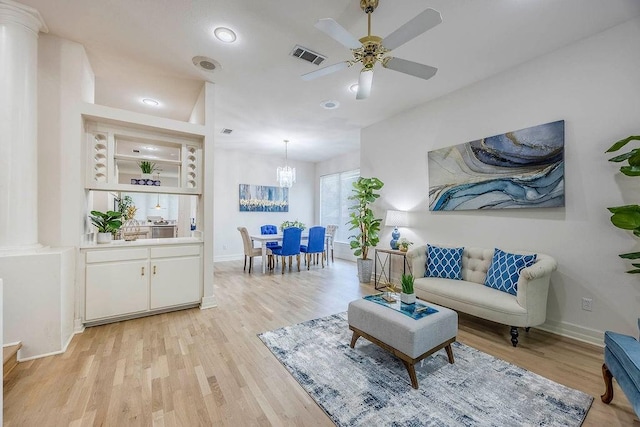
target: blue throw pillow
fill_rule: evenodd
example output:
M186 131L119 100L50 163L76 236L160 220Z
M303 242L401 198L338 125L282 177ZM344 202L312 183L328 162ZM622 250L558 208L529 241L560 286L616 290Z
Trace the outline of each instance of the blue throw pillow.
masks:
M427 245L427 260L425 277L435 277L462 280L462 255L464 248L445 248Z
M511 254L495 248L493 258L485 280L485 285L492 288L514 295L517 293L517 285L522 269L531 266L536 262L537 254L529 255Z

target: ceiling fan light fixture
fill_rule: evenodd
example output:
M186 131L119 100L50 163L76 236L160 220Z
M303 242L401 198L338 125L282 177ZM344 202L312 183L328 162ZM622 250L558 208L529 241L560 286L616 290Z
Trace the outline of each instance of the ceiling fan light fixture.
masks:
M217 39L225 43L232 43L236 41L237 37L234 31L228 28L224 27L218 27L214 30L214 34Z

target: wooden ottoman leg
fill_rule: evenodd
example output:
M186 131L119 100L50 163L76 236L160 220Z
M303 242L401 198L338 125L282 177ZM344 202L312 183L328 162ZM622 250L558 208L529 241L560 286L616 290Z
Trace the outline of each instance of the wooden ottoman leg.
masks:
M351 348L354 348L356 343L356 342L360 336L354 329L350 345Z
M606 364L602 364L602 373L606 388L605 393L601 397L602 402L608 404L612 401L613 397L613 390L612 379L613 377Z
M451 346L450 344L445 347L445 348L448 358L450 364L454 364L454 358Z
M414 389L419 389L417 377L414 364L407 361L403 359L401 359L407 370L408 371L411 382L411 384Z

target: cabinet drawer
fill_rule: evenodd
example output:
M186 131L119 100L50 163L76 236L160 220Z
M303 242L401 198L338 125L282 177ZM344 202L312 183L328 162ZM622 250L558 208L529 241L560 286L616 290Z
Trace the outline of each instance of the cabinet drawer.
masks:
M200 245L185 245L183 246L178 246L156 247L151 248L151 258L179 257L186 256L200 256Z
M88 251L86 254L86 264L103 262L122 261L141 259L146 259L148 256L148 248L139 248L133 249L124 249L102 250Z

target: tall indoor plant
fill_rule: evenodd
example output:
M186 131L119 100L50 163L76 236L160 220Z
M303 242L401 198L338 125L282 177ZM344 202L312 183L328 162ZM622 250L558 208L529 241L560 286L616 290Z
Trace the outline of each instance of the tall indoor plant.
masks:
M640 237L640 205L627 205L607 208L612 214L611 221L615 227L627 230L631 230L636 237ZM636 177L640 176L640 148L636 148L628 152L609 159L609 161L617 163L627 161L628 165L620 166L620 172L625 175L632 177ZM630 136L613 144L606 152L616 152L630 142L636 140L640 140L640 136ZM622 258L634 260L640 258L640 252L633 252L618 255ZM632 263L634 269L627 271L627 273L637 274L640 273L640 263Z
M369 178L360 177L357 181L353 183L352 194L348 200L353 200L357 203L350 207L350 221L346 224L350 226L350 230L357 230L356 234L349 236L350 242L350 247L354 252L354 256L361 257L357 259L359 281L362 283L369 283L371 279L373 260L368 258L368 251L370 247L375 247L379 240L379 232L382 219L374 217L374 213L370 206L380 195L376 193L384 186L382 181L375 177Z

